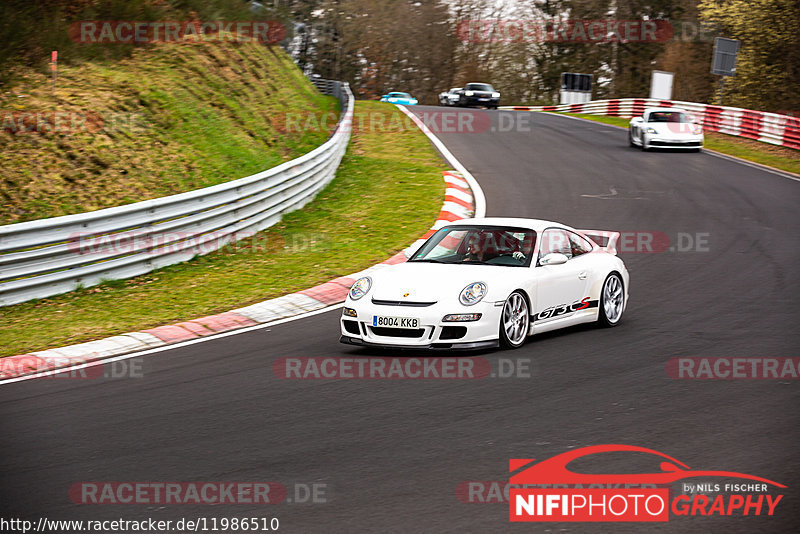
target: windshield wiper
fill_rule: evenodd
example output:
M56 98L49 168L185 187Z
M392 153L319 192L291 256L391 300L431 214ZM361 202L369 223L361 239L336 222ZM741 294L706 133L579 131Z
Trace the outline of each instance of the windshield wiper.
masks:
M444 264L451 263L453 262L448 262L436 259L414 259L409 261L410 262L424 262L437 263Z

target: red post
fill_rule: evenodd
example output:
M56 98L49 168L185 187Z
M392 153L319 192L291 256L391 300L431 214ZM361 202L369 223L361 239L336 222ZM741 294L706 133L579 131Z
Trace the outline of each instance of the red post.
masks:
M55 90L57 74L57 63L58 51L51 51L51 66L52 76L53 90Z

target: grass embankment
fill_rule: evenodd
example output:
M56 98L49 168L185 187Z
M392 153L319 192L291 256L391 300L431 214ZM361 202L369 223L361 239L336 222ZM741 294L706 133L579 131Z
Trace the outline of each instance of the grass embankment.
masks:
M319 94L279 47L268 47L255 43L196 42L179 44L159 44L134 50L130 57L117 62L86 63L61 67L55 92L47 75L33 69L19 69L13 87L0 94L0 225L93 210L159 197L204 187L252 174L308 152L325 141L329 132L296 128L286 131L286 114L339 113L336 99Z
M441 173L446 168L424 135L415 128L391 127L383 125L407 125L408 121L394 106L373 102L356 102L356 113L368 119L359 124L379 126L354 132L348 149L334 181L311 203L301 210L287 215L281 223L229 250L223 250L131 280L114 282L51 298L0 309L0 357L81 342L220 312L306 288L367 267L389 257L422 235L433 223L441 207L444 189Z
M794 173L800 174L800 151L749 139L713 132L705 131L705 148L757 163ZM563 113L567 115L627 128L629 123L629 119L596 115Z

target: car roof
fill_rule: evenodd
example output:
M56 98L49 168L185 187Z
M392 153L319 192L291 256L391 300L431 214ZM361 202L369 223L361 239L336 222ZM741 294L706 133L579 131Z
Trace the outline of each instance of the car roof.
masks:
M492 217L486 217L482 218L463 219L450 223L446 226L475 225L508 226L531 229L540 232L547 228L555 227L574 231L575 229L566 225L552 221L538 219L522 218Z

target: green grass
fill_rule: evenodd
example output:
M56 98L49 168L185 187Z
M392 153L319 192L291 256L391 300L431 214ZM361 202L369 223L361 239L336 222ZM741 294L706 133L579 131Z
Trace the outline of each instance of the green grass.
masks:
M338 101L318 93L280 48L248 43L200 42L180 44L162 44L134 50L129 58L118 61L102 61L61 67L55 92L45 74L29 68L20 68L13 87L0 93L0 113L4 129L0 130L0 225L88 211L155 198L212 185L253 174L310 151L325 141L329 132L321 129L285 129L287 114L305 115L338 114ZM65 128L60 131L20 132L8 120L27 114L57 113L62 117L86 118L86 127Z
M800 174L800 151L744 138L713 132L705 131L705 148L778 169L794 173ZM628 127L629 119L596 115L563 113L568 115L625 128Z
M446 168L424 135L415 128L356 128L336 178L314 201L301 210L289 214L277 225L249 239L220 251L126 281L116 281L51 298L0 308L0 357L82 342L221 312L309 287L362 269L386 259L421 236L434 223L445 192L441 172ZM362 116L375 118L374 124L407 124L405 117L392 106L375 102L356 102L356 112Z

